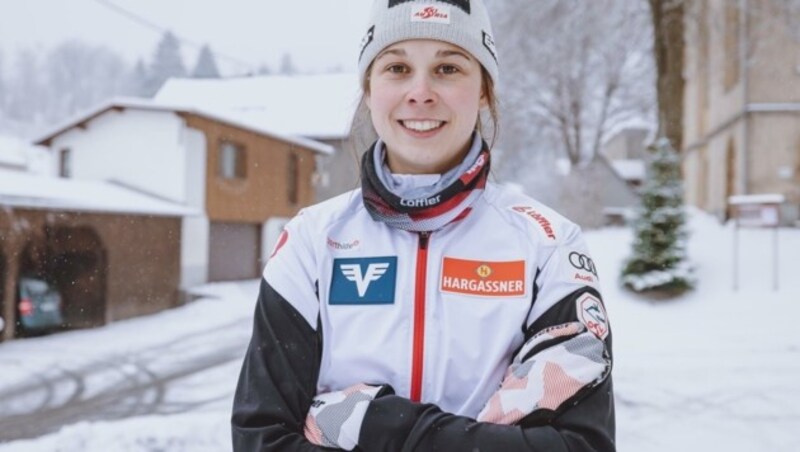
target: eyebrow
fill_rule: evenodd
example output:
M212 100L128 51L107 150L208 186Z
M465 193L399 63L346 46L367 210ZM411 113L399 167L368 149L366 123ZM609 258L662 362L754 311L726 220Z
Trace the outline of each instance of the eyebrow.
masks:
M452 56L460 56L469 61L472 61L472 58L463 52L455 50L439 50L436 54L436 58L442 58ZM406 50L400 49L387 49L377 56L374 60L377 60L389 54L398 56L403 57L407 56Z

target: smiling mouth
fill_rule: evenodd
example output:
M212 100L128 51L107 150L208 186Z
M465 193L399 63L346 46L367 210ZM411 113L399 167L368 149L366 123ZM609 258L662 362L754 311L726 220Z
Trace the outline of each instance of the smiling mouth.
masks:
M404 128L411 130L415 132L429 132L443 127L446 123L445 121L429 120L404 120L398 121Z

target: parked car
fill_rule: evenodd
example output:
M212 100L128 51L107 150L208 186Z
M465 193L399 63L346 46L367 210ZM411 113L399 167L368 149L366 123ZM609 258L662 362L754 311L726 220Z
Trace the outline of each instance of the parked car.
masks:
M42 332L61 327L63 323L61 294L52 286L43 280L33 278L21 278L19 284L19 298L18 307L20 326L26 332Z

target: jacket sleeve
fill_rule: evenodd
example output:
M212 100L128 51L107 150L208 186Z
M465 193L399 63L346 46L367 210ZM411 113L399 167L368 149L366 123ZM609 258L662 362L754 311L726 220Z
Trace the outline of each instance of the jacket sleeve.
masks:
M318 306L313 268L313 256L303 239L301 229L294 220L286 227L287 238L282 237L265 270L255 311L252 338L245 356L234 398L232 417L233 451L314 451L325 450L313 445L304 438L303 429L305 418L316 391L322 343L321 330L318 325Z
M615 451L615 421L612 382L610 374L603 382L587 391L579 392L555 411L543 416L539 413L525 418L517 425L500 425L478 422L473 419L444 412L434 405L414 403L399 396L385 396L371 402L363 422L359 444L366 451L414 451L418 450L455 451L468 451L599 452ZM602 340L611 359L611 335L599 291L596 272L578 228L574 227L570 234L556 246L542 252L539 260L532 309L525 325L525 339L529 338L545 328L569 322L581 321Z

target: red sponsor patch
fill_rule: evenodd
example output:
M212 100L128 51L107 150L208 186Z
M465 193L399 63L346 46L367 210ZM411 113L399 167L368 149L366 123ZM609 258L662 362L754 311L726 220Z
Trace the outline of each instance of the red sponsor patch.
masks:
M445 257L443 261L440 288L442 292L456 293L479 296L506 297L521 296L525 294L525 261L492 262L467 260Z
M270 258L274 257L277 253L285 244L288 240L289 235L287 230L285 229L284 229L279 236L277 241L270 256Z
M412 22L431 22L449 24L450 22L449 8L432 5L414 5L412 8Z
M530 206L515 206L510 209L529 218L538 224L544 231L547 237L553 240L557 240L552 226L549 220L543 215Z

